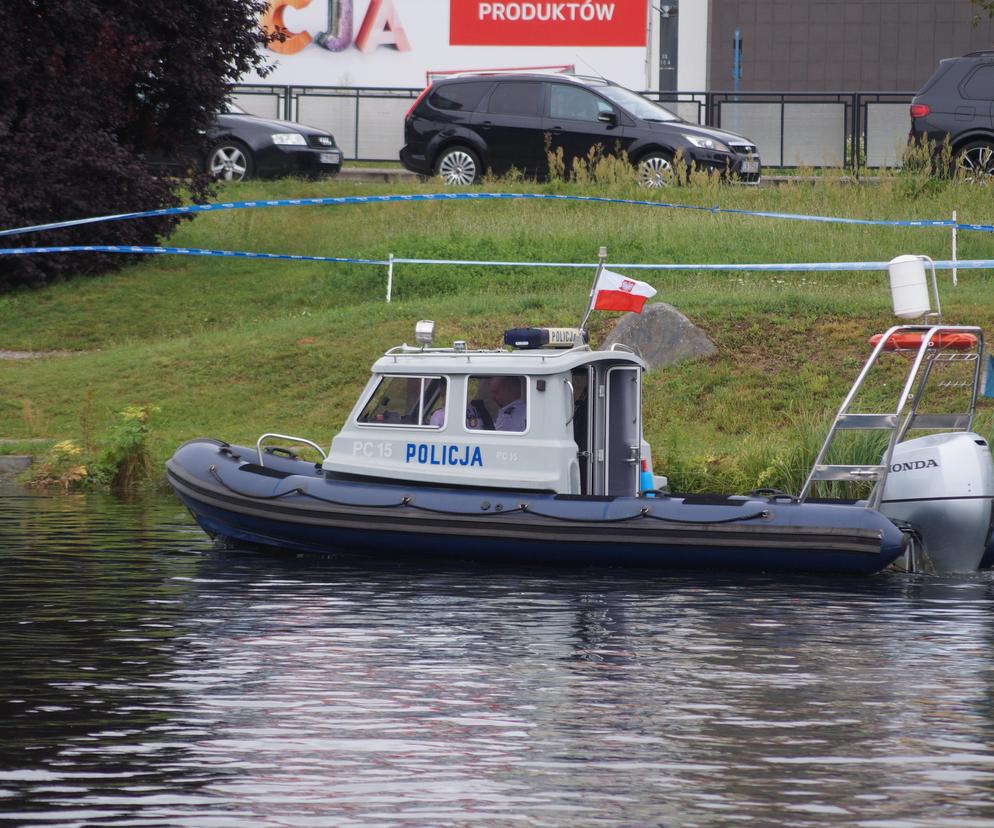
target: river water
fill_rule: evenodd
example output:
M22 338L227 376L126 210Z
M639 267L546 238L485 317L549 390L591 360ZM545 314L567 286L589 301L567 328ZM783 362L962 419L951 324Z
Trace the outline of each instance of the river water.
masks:
M0 823L50 826L805 826L994 826L994 576L935 578L891 574L861 579L483 568L469 565L405 566L216 551L173 498L157 497L129 503L102 497L38 497L0 489Z

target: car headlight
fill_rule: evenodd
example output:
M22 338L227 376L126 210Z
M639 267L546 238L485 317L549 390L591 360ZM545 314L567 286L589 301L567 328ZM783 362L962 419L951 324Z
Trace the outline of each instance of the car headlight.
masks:
M273 143L277 145L291 145L306 146L306 139L301 133L277 133L272 135Z
M684 134L683 137L696 147L725 152L730 152L730 149L723 143L715 139L698 135Z

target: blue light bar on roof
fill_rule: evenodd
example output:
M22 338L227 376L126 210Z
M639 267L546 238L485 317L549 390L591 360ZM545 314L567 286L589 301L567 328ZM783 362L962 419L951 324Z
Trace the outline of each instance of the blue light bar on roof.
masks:
M518 328L505 331L504 338L505 344L517 349L560 348L570 348L587 342L586 332L576 328Z

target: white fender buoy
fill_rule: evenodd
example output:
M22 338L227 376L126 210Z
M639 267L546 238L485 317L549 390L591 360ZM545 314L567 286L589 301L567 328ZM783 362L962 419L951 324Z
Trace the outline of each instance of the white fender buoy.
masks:
M931 311L924 260L917 255L900 255L888 262L888 269L894 314L898 317L907 319L918 318Z

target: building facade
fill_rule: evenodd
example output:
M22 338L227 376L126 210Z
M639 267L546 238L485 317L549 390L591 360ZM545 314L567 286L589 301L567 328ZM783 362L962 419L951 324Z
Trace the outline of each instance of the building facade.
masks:
M994 47L994 25L985 14L975 27L970 22L979 9L967 0L745 0L710 0L706 41L709 55L705 82L710 90L732 90L735 85L735 32L740 34L738 90L745 91L916 91L927 81L940 59Z
M236 101L254 114L297 120L331 130L348 158L375 160L396 158L403 141L403 117L416 95L431 79L448 73L543 68L604 76L634 90L659 91L668 106L688 121L718 124L755 140L768 166L839 166L853 163L857 146L870 167L897 165L908 133L908 99L927 81L941 59L994 47L994 22L985 15L972 25L979 9L968 0L271 0L263 25L282 28L287 37L268 51L275 70L266 76L248 75L236 91Z
M580 73L604 75L632 88L669 91L915 91L927 80L939 59L994 47L994 23L985 15L972 26L979 9L968 0L273 0L262 24L283 29L289 37L268 51L276 70L265 79L250 75L242 81L304 86L421 87L433 72L568 65Z

